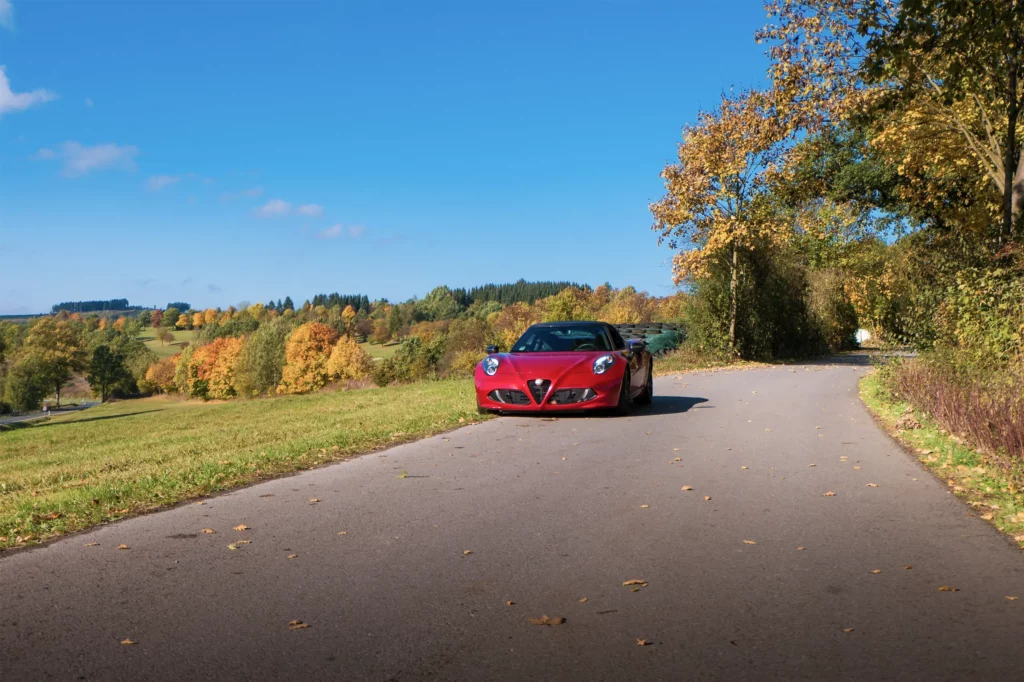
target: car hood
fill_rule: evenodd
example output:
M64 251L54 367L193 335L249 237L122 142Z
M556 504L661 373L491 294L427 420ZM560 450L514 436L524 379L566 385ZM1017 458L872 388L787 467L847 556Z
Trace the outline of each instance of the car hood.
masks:
M560 352L546 353L542 352L520 353L504 353L499 355L500 362L507 364L524 379L542 378L547 379L555 379L574 371L590 371L595 360L604 355L617 354L613 352L601 351L589 351L585 352Z

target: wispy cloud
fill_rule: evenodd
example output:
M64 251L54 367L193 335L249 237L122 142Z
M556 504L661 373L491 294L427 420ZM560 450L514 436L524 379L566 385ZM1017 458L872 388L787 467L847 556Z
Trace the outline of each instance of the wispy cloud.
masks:
M64 163L63 174L68 177L77 177L85 175L93 171L113 168L132 171L136 169L135 157L138 153L138 147L131 145L118 145L112 143L86 146L74 141L68 141L54 149L48 148L40 149L33 157L38 160L50 160L61 159Z
M315 237L319 239L335 239L346 235L352 239L356 239L362 236L365 232L365 227L361 225L351 225L346 228L342 224L338 223L323 229L316 233Z
M207 287L207 291L210 293L218 293L222 292L222 288L214 284L210 283Z
M323 215L324 211L322 206L315 204L304 204L296 207L296 214L309 217L319 217Z
M235 192L225 192L220 195L220 199L225 201L240 198L256 198L262 195L264 191L263 188L259 186Z
M156 281L156 280L152 278L146 279L137 279L135 282L136 286L140 288L145 288L150 284Z
M272 199L267 202L255 210L256 215L263 218L274 217L285 215L291 210L291 204L280 199Z
M147 187L151 190L158 191L170 185L177 183L181 180L180 176L159 175L150 177L147 181Z
M37 105L57 99L57 94L44 89L37 89L29 92L15 93L11 88L4 66L0 64L0 115L12 112L21 111Z
M10 0L0 0L0 25L8 29L13 30L14 28L14 11Z

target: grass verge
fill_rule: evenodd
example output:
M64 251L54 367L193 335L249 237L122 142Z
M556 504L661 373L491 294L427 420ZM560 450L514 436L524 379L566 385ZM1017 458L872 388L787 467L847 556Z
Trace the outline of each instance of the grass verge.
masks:
M219 403L206 403L159 397L103 405L75 414L15 426L0 433L0 549L23 546L123 517L292 472L440 432L487 417L477 416L471 380L423 382L400 386Z
M896 398L886 386L879 372L875 371L865 376L860 383L860 395L863 402L882 423L893 437L905 446L935 475L946 482L953 492L978 512L979 516L1010 536L1024 549L1024 492L1018 489L1002 469L960 439L943 430L931 416ZM897 428L902 419L902 424L919 424L921 428ZM906 415L912 415L914 420L908 419Z

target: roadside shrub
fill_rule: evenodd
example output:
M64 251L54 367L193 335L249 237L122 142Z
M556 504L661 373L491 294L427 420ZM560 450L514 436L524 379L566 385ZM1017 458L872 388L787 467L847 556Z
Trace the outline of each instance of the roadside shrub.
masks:
M239 395L250 396L265 394L271 391L280 384L286 357L285 348L291 326L286 319L261 325L255 332L246 339L235 370L235 385Z
M349 380L360 380L369 376L373 369L374 360L349 336L343 336L337 343L332 350L327 363L327 372L332 379Z
M847 293L845 284L848 277L847 273L835 268L808 272L807 304L821 338L831 351L849 350L856 347L855 336L858 326L857 313Z
M189 365L196 347L192 346L187 346L177 356L177 362L175 367L174 380L175 390L180 394L189 395Z
M44 368L41 362L34 355L26 354L16 360L10 367L5 380L4 393L4 402L8 403L14 411L31 411L39 408L43 400L49 392L50 386L45 379Z
M394 382L403 383L437 377L440 360L444 356L447 340L447 336L437 336L428 341L424 341L418 337L410 337L404 341L393 357L375 363L373 380L381 387Z
M323 387L329 382L330 376L327 367L327 362L334 345L340 336L334 328L319 322L312 322L301 325L294 330L286 342L285 349L286 364L283 369L281 381L277 388L277 393L284 394L306 393Z
M149 390L158 392L167 393L175 391L175 371L181 354L179 354L160 360L150 365L145 374L145 382Z
M483 350L464 350L454 353L446 363L445 376L469 376L473 374L478 363L482 361L486 354Z

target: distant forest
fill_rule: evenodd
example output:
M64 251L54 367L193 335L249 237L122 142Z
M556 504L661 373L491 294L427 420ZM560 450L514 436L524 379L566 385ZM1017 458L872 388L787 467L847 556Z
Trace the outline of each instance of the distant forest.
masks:
M67 302L58 303L52 306L51 313L55 314L61 311L85 313L83 312L115 311L142 310L141 306L130 306L127 298L117 299Z

